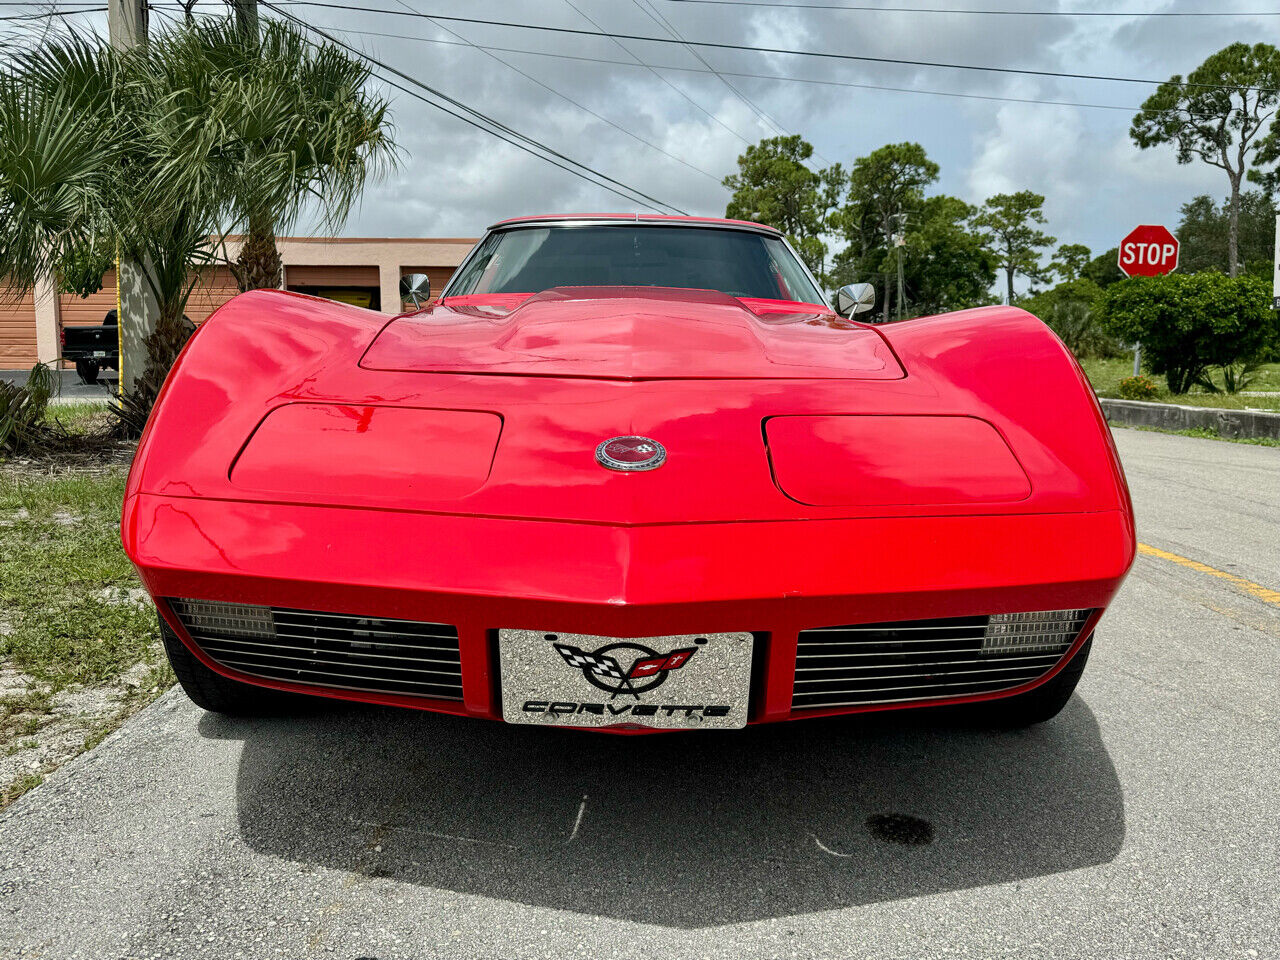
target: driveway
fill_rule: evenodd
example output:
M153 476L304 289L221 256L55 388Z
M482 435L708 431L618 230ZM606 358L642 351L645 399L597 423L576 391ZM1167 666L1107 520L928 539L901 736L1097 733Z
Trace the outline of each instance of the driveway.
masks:
M1079 692L1057 720L1022 733L959 727L908 715L805 722L708 736L616 738L354 707L321 708L312 716L243 722L205 715L173 690L90 753L64 767L0 816L0 955L28 957L498 957L1162 957L1280 957L1280 773L1280 450L1119 429L1117 437L1133 491L1144 552L1101 628Z

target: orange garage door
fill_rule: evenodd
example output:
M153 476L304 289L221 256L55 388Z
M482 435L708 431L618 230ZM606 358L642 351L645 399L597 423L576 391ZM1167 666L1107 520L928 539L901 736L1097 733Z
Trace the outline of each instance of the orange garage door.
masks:
M28 294L15 302L6 291L0 290L0 369L29 369L37 361L35 311L32 297Z

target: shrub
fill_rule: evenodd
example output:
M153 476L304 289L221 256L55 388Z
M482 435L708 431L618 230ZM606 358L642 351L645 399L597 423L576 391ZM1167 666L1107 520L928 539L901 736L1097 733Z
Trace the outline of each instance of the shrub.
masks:
M1186 275L1172 274L1155 277L1132 277L1108 287L1098 304L1102 328L1121 341L1141 344L1144 364L1149 371L1166 376L1171 393L1183 394L1195 383L1215 391L1208 372L1210 367L1228 368L1259 356L1277 341L1276 319L1270 305L1270 285L1259 277L1244 275L1232 279L1215 271Z
M1018 305L1042 319L1077 357L1112 357L1121 355L1123 351L1115 341L1100 325L1097 307L1104 291L1088 278L1068 281L1019 301Z
M1159 394L1159 389L1157 385L1149 376L1142 374L1124 378L1119 381L1119 393L1121 398L1131 400L1155 400Z
M56 374L45 364L37 364L31 371L24 386L0 381L0 454L24 452L36 446L49 437L51 431L44 421L44 415L50 398L56 390L57 384Z

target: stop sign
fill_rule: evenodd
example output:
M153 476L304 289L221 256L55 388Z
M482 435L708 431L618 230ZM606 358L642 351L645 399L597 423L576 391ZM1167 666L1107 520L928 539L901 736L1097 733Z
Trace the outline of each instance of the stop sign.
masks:
M1119 245L1118 260L1119 269L1127 275L1155 276L1168 273L1176 269L1178 263L1179 241L1164 225L1140 225L1132 230Z

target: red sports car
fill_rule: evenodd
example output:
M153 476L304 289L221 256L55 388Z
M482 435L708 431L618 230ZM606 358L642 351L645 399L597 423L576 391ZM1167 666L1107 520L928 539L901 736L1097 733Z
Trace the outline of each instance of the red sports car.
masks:
M396 318L286 291L244 294L225 305L196 334L170 374L133 465L124 505L122 542L158 606L169 656L183 688L200 707L228 713L286 709L305 693L523 723L618 730L705 729L862 711L963 704L1010 725L1044 721L1061 709L1081 676L1095 627L1135 556L1133 516L1124 477L1094 393L1067 349L1039 320L1013 307L989 307L875 327L851 319L875 299L866 284L841 289L835 308L779 232L751 222L624 215L525 218L494 225L431 306Z

